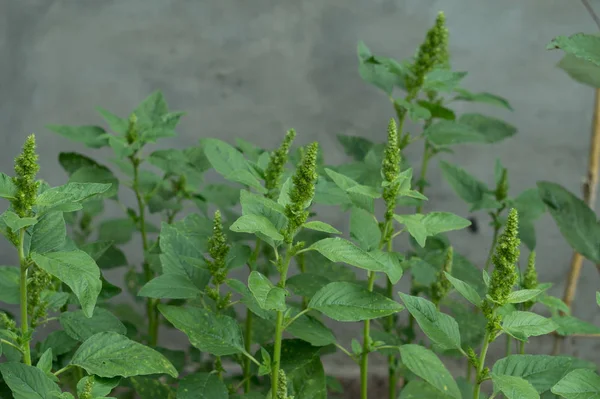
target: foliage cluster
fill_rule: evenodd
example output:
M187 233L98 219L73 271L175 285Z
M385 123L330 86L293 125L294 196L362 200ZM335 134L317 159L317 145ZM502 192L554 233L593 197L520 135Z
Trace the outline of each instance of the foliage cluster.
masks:
M14 177L0 173L0 196L8 201L8 209L0 216L0 230L18 254L19 265L0 266L0 302L19 306L20 314L0 313L0 397L99 399L103 398L320 399L339 391L339 382L325 372L322 358L341 350L360 369L361 399L368 396L369 358L379 355L388 359L389 399L430 398L600 398L600 379L595 364L573 357L526 353L526 342L544 334L600 334L600 328L570 315L568 306L547 292L551 285L537 281L535 222L548 210L571 247L593 262L600 263L600 229L595 214L584 202L558 184L545 182L515 195L510 190L508 170L497 160L492 186L444 159L438 163L446 182L473 212L487 213L494 232L487 262L479 268L453 248L446 233L467 228L471 221L446 211L423 212L428 184L427 171L433 159L459 145L494 144L514 136L517 129L501 120L479 113L456 114L451 107L454 102L481 103L512 110L507 100L485 92L470 92L460 85L466 73L451 69L444 15L440 14L413 59L401 62L372 54L363 42L358 47L360 77L385 92L396 114L389 123L386 144L341 134L338 139L352 162L327 166L317 143L294 148L296 133L290 129L277 149L267 151L239 138L234 146L217 139L204 139L187 149L147 149L158 141L172 136L183 113L169 110L161 92L153 93L125 118L100 108L108 127L51 125L49 129L90 149L109 148L115 153L108 166L80 153L62 152L58 160L68 175L68 183L54 188L36 178L38 167L34 136L28 137L15 163ZM551 45L566 51L568 62L587 66L587 71L600 67L600 38L576 35L556 38ZM351 220L346 234L319 219L312 205L341 209ZM327 321L362 324L362 334L347 347L337 340ZM181 330L189 340L189 351L161 347L160 327ZM407 146L423 144L423 154L418 177L402 155ZM508 355L492 365L486 359L488 348L504 336ZM463 358L467 377L453 378L442 359ZM122 247L140 237L141 266L127 258ZM105 271L124 269L124 291L104 278ZM145 309L142 315L136 306L111 300L127 293ZM56 327L45 339L35 339L36 328L50 324ZM120 218L106 218L105 207L116 205L124 210ZM406 118L423 126L418 135L404 130ZM226 181L208 184L204 175L212 169ZM401 278L410 279L410 292L395 292ZM411 247L400 250L397 237L408 235ZM247 270L247 280L236 279L237 269ZM125 201L124 188L133 192L134 203ZM529 259L520 267L521 251Z

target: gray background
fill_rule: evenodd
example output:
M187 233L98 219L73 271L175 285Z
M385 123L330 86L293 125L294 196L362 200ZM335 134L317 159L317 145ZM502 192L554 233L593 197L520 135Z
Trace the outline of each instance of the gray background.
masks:
M402 59L412 55L440 9L446 11L454 69L470 71L464 85L473 91L489 91L508 98L515 112L456 103L456 112L476 110L505 119L520 130L516 137L493 147L464 146L442 158L458 163L483 180L492 182L494 158L500 157L509 169L512 195L534 186L537 180L552 180L578 193L586 166L594 91L576 83L554 66L562 54L545 50L546 44L555 36L597 29L581 4L574 0L516 0L492 1L470 0L310 0L306 1L230 0L129 0L118 1L0 0L0 121L2 144L0 170L11 174L13 160L28 133L37 133L42 171L39 176L55 186L67 180L56 159L59 151L83 149L45 130L45 124L99 124L103 122L94 109L99 105L123 116L153 90L162 89L172 109L188 111L179 128L180 137L163 145L179 147L195 144L200 137L216 137L229 140L240 137L270 149L291 126L297 130L301 144L318 139L330 165L345 161L335 134L361 135L382 142L392 110L386 96L362 81L357 73L356 42L361 39L377 54ZM561 297L571 252L548 215L538 223L538 266L542 280L556 283L550 292ZM574 314L600 326L600 312L594 304L594 292L600 288L598 273L587 262L583 271ZM467 208L451 191L434 164L431 169L428 207L467 215ZM479 235L460 232L451 236L458 250L480 266L484 262L491 239L491 229L483 221ZM594 361L600 359L600 342L583 339L565 349ZM344 341L361 333L357 324L336 325ZM354 373L357 367L342 358L328 358L339 365L330 372ZM550 341L536 340L533 349L549 353ZM10 248L2 243L3 262L15 261ZM422 146L416 146L408 154L412 162L418 161ZM163 337L164 344L176 348L181 337ZM347 215L326 219L342 227L347 224ZM504 346L499 343L494 355L500 354Z

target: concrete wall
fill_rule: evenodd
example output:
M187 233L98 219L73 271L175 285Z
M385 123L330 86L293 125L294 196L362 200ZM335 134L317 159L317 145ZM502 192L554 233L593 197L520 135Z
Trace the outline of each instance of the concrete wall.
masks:
M28 133L37 133L42 169L40 176L56 186L66 180L56 158L60 151L83 149L45 130L44 124L101 124L96 105L124 115L152 90L162 89L172 108L189 112L181 122L178 139L163 144L183 147L197 142L199 137L242 138L270 148L290 126L297 130L301 144L319 139L331 165L345 160L334 136L339 133L368 136L377 141L385 141L385 127L393 112L387 98L360 80L355 52L357 40L364 40L375 53L400 58L411 56L440 9L446 12L450 33L454 68L470 71L465 86L475 91L488 91L507 97L517 111L512 112L458 104L457 111L480 110L518 126L519 136L494 147L463 146L442 158L459 163L482 179L492 181L494 159L499 156L509 168L513 195L533 186L537 180L555 180L577 193L585 170L594 91L573 82L555 66L561 53L545 51L546 44L556 35L596 29L580 2L561 0L507 0L500 2L469 0L309 0L305 1L165 0L0 0L0 170L11 173L13 160ZM552 293L561 296L571 252L548 215L539 224L538 263L542 280L555 282ZM575 314L600 326L600 311L593 305L594 293L600 287L598 273L587 263L583 271ZM491 229L483 223L477 236L464 232L451 235L458 250L481 266L491 239ZM467 215L467 207L453 194L435 166L431 170L430 206ZM588 339L566 348L594 361L600 357L600 343ZM338 325L339 335L345 340L360 334L358 324ZM14 262L14 257L3 242L4 263ZM538 351L549 352L548 341L535 340ZM327 219L342 226L347 225L347 215ZM419 158L420 147L407 154L413 162Z

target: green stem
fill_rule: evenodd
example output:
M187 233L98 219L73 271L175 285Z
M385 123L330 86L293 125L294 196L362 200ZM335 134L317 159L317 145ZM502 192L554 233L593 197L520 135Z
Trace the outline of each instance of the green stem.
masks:
M23 341L22 346L23 360L26 365L31 365L31 356L30 345L28 313L27 292L27 273L28 267L24 252L24 241L25 229L21 229L19 232L19 236L18 253L20 265L20 301L21 333Z
M525 343L524 341L520 341L519 344L519 351L521 355L525 354Z
M5 344L12 347L16 349L20 352L23 353L23 349L20 347L11 342L4 339L0 339L0 343Z
M305 257L304 253L301 253L296 255L296 259L301 273L303 274L306 273L306 268ZM302 309L306 309L308 305L308 300L306 297L302 297Z
M362 350L360 367L361 381L361 399L368 399L368 358L370 351L370 320L365 320L364 324L363 337L363 346ZM375 278L375 272L369 272L368 277L368 290L371 291L373 290Z
M284 315L282 311L277 311L276 328L275 333L274 354L271 379L271 395L272 399L276 399L281 359L281 348L284 328L283 323L284 319ZM287 246L286 253L281 265L281 276L278 286L285 289L286 280L290 262L292 257L292 250L293 246L291 242Z
M467 364L466 362L467 368L466 379L470 384L471 379L472 367L469 361L467 359Z
M511 356L512 348L512 340L511 336L507 335L506 336L506 354L507 358L510 354Z
M474 389L473 395L473 399L479 399L480 395L481 377L482 372L484 368L486 358L488 349L490 344L490 337L489 332L486 332L484 338L483 344L479 360L478 369L477 367L475 378L476 379Z
M68 365L64 367L55 372L54 375L57 376L70 369L75 366L71 365Z
M139 170L140 160L134 154L130 158L133 168L133 191L134 191L138 207L139 217L139 226L142 239L142 244L145 258L149 247L147 237L145 215L145 204L139 189ZM158 320L157 301L151 298L146 298L146 310L149 322L148 323L149 346L156 346L158 339L158 329L159 325ZM147 283L155 276L149 264L144 260L143 264L143 269L145 280Z
M244 335L244 347L246 352L250 353L252 344L252 336L253 314L249 308L246 311L246 315ZM244 388L244 393L249 393L251 386L251 362L249 358L245 356L243 364ZM250 271L256 270L256 265L260 252L261 240L257 238L256 241L254 250L249 260L248 265Z
M429 144L425 139L424 145L424 149L422 158L421 167L419 178L417 185L418 191L419 193L424 194L425 186L425 181L428 169L429 162L431 158L431 154ZM421 213L423 206L423 201L421 201L417 207L417 213Z

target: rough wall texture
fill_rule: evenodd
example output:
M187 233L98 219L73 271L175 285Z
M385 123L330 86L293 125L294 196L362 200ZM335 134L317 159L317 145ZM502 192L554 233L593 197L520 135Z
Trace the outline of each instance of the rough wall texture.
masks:
M480 178L491 182L495 157L500 157L509 168L513 194L533 186L537 180L553 180L578 193L585 169L593 99L593 91L575 83L554 66L561 54L544 50L552 36L596 29L578 1L550 0L488 2L472 0L309 0L305 1L165 0L0 0L0 134L3 142L0 170L11 171L13 158L28 133L37 132L42 164L41 177L54 185L64 183L65 176L57 162L58 151L82 149L46 131L44 124L85 124L102 123L94 108L98 105L123 115L154 89L162 89L172 108L188 111L179 128L180 137L168 144L181 147L194 143L201 137L243 138L269 148L290 127L297 129L301 143L319 139L330 164L345 160L335 134L363 135L382 142L392 110L385 97L359 79L355 51L357 40L363 40L378 54L402 58L412 55L439 10L445 10L450 30L454 68L471 72L465 84L475 91L489 91L509 98L516 111L511 113L481 107L483 111L506 120L519 128L519 136L493 147L464 146L443 158L459 163ZM538 263L542 279L556 283L551 292L561 295L571 251L548 216L538 223ZM574 314L600 325L600 312L592 303L600 280L592 265L585 264ZM452 236L457 249L478 264L484 263L492 233L484 222L477 237L463 231ZM467 215L467 207L454 196L434 165L431 173L430 206ZM600 342L582 340L566 348L596 362L600 356ZM346 341L361 332L357 325L337 325L339 335ZM338 215L327 220L343 227L347 224L347 215ZM549 352L549 340L534 343L539 351ZM418 160L420 147L408 154L412 161ZM164 341L176 347L180 336ZM341 358L332 361L349 363Z

